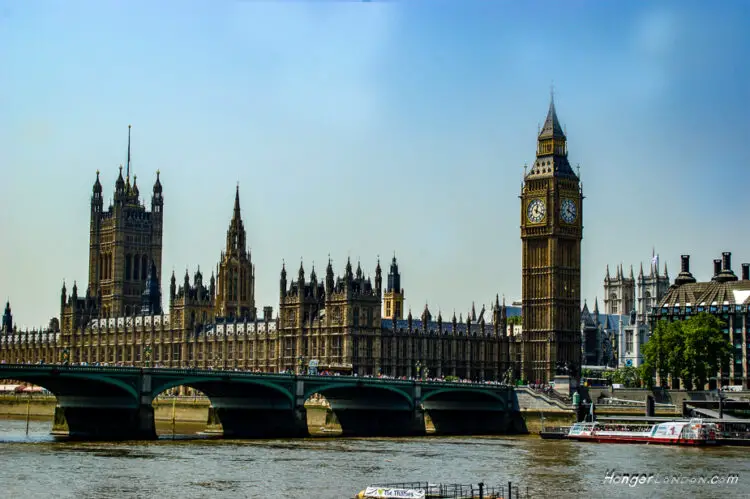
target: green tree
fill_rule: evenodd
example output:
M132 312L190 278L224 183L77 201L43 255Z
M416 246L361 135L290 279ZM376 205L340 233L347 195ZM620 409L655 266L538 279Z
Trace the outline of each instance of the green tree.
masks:
M654 367L645 362L638 368L638 373L639 377L642 381L646 388L653 389L655 385L654 372Z
M628 388L635 388L640 386L640 376L638 371L635 367L627 366L614 371L611 380L614 383L621 384Z
M522 316L520 315L518 316L512 316L507 318L507 324L510 325L521 325L522 323Z
M649 339L643 346L641 351L643 356L643 361L642 370L658 376L663 384L666 380L669 370L667 362L667 356L665 348L665 338L668 334L669 322L662 320L655 327Z
M731 360L732 347L722 331L723 324L717 317L704 312L683 321L660 321L656 326L648 342L642 348L644 362L640 370L640 375L647 385L652 384L651 375L658 373L662 383L666 382L667 376L671 375L673 379L680 379L686 388L690 389L694 386L701 387Z
M684 363L683 372L686 388L694 384L701 388L725 366L731 361L732 351L732 346L722 330L724 325L716 316L703 312L685 321L682 328L684 336Z

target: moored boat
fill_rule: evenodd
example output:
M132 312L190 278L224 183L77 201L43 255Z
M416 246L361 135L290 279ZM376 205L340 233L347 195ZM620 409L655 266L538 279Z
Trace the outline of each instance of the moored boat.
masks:
M596 422L590 423L577 423L572 426L566 438L581 441L620 443L635 443L696 446L711 445L717 445L717 428L715 423L705 421L701 419L694 418L689 420L682 420L659 423L652 426L645 425L622 425Z
M554 427L542 428L539 433L540 437L543 439L562 439L566 438L569 433L571 426L561 426L559 427Z

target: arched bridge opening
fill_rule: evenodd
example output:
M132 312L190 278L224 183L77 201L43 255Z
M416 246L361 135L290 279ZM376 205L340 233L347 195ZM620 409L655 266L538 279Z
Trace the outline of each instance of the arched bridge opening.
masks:
M52 434L65 435L73 439L84 439L88 440L101 439L114 440L126 438L151 438L153 433L153 424L147 408L145 416L141 410L138 389L134 380L82 372L73 372L63 369L52 368L43 371L31 369L25 371L19 370L12 375L13 380L41 387L56 398L56 404L52 429Z
M404 436L424 434L424 418L422 413L414 404L412 395L402 387L354 382L349 384L345 383L335 383L313 386L305 393L306 398L315 394L325 400L335 420L326 422L329 428L337 423L340 427L340 433L344 436Z
M166 393L181 385L205 394L207 406L206 432L222 435L229 438L286 438L307 436L307 423L304 409L296 409L294 396L289 389L271 381L228 376L212 376L208 377L192 377L181 379L156 380L153 391L157 396Z
M428 391L422 395L422 405L432 429L436 435L486 435L507 434L512 428L512 417L507 407L512 407L505 392L496 392L489 390L474 390L463 388L459 389L443 388Z

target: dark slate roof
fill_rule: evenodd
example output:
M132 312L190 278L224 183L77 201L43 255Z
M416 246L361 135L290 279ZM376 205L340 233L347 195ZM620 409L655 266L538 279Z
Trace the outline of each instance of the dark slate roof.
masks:
M750 305L750 280L737 280L739 281L718 282L714 281L690 283L672 286L659 304L660 308L667 307L672 308L678 306L683 307L689 305L693 306L730 305Z
M408 331L409 325L408 319L403 319L394 321L391 319L381 319L381 329L393 330L395 321L396 330L401 330ZM507 306L506 311L507 317L515 317L521 315L521 307L517 307ZM444 331L451 332L453 329L452 317L449 318L443 317L442 326ZM485 333L492 329L493 325L492 320L492 312L484 314L485 322ZM455 332L459 334L466 334L467 330L467 325L465 321L463 322L457 322ZM413 318L412 323L412 329L421 331L425 331L421 319ZM438 331L438 324L437 320L430 320L427 324L427 331ZM477 334L481 333L481 325L475 322L471 324L471 332Z
M547 117L543 127L539 135L540 139L549 138L564 138L565 135L557 117L553 99L551 99Z
M532 165L528 175L534 175L545 176L556 175L554 176L563 175L576 177L566 156L550 155L538 157Z

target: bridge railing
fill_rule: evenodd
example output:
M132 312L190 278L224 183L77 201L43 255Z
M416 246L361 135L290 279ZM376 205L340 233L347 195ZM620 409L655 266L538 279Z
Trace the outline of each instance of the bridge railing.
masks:
M251 378L260 377L267 378L314 381L320 381L324 379L347 381L355 381L361 383L379 383L404 386L423 385L455 388L463 386L474 388L497 389L513 389L511 385L494 382L451 381L437 380L403 379L379 377L340 375L302 375L283 373L259 372L236 370L230 370L186 368L139 367L127 366L91 366L48 364L0 364L0 374L4 371L12 371L61 372L142 374L185 376L201 376L223 378L230 377Z

